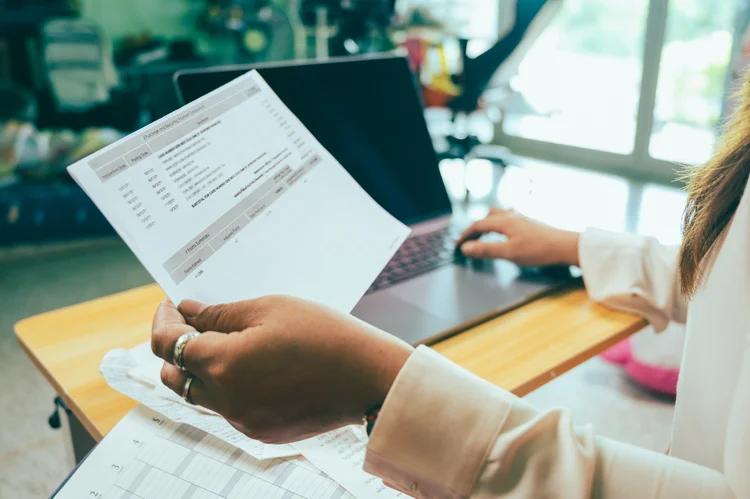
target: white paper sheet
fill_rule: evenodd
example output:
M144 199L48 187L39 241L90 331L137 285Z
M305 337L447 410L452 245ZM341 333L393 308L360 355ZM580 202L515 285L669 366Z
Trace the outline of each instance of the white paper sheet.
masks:
M175 422L189 425L199 429L239 448L254 458L261 459L299 455L298 451L290 445L268 445L249 438L235 429L223 418L214 412L199 406L190 405L161 383L159 376L162 361L152 354L147 344L142 344L129 351L121 349L111 351L106 354L100 366L100 371L110 386L151 409L157 411Z
M325 304L349 313L407 236L410 230L378 206L276 96L254 70L160 120L69 167L69 172L88 194L170 298L177 303L186 297L209 303L229 302L277 293L288 294Z
M365 458L367 442L367 437L363 427L345 427L334 431L292 444L301 454L315 466L343 486L357 498L373 498L384 499L403 498L407 496L384 485L381 479L367 473L362 469Z
M92 452L63 486L55 497L59 499L101 498L114 499L162 499L171 498L194 499L244 498L293 499L352 499L351 495L341 486L301 458L272 459L260 461L221 441L189 426L170 421L160 414L140 405L127 415Z

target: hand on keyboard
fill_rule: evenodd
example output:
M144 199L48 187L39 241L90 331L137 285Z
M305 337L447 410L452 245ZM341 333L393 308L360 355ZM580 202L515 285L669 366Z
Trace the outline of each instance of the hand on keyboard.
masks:
M498 209L492 209L487 217L474 223L462 233L458 241L461 253L470 258L484 259L499 258L505 259L524 267L539 267L555 265L578 265L578 240L580 235L576 232L566 231L547 226L513 211ZM486 234L499 234L505 236L506 240L502 242L480 241L479 238Z

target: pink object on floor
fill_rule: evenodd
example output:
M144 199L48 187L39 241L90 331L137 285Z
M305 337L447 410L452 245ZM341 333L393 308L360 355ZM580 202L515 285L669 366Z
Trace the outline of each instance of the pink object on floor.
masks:
M602 355L603 359L612 363L622 365L627 376L633 381L650 390L667 395L676 395L676 391L679 369L656 366L650 365L640 361L633 356L630 340L625 340L605 351Z
M602 353L602 357L609 362L617 364L626 364L632 357L632 351L630 341L626 339L615 345Z

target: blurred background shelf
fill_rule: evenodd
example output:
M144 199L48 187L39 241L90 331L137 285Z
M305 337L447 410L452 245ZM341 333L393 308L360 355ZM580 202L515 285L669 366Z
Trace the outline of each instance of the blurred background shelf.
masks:
M82 190L75 185L67 183L33 184L20 183L0 190L0 248L14 246L116 236L115 232L98 209L94 205Z

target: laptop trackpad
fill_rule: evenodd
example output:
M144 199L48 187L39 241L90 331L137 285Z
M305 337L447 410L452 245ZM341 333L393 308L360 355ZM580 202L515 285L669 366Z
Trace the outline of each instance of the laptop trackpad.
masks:
M507 262L497 261L473 266L450 265L390 288L389 292L410 303L431 313L449 320L456 324L520 302L544 288L544 284L518 279L520 271L516 266Z
M411 344L415 345L426 341L455 325L451 322L419 308L395 296L388 289L367 296L359 302L352 312L353 315L381 329L390 333Z

